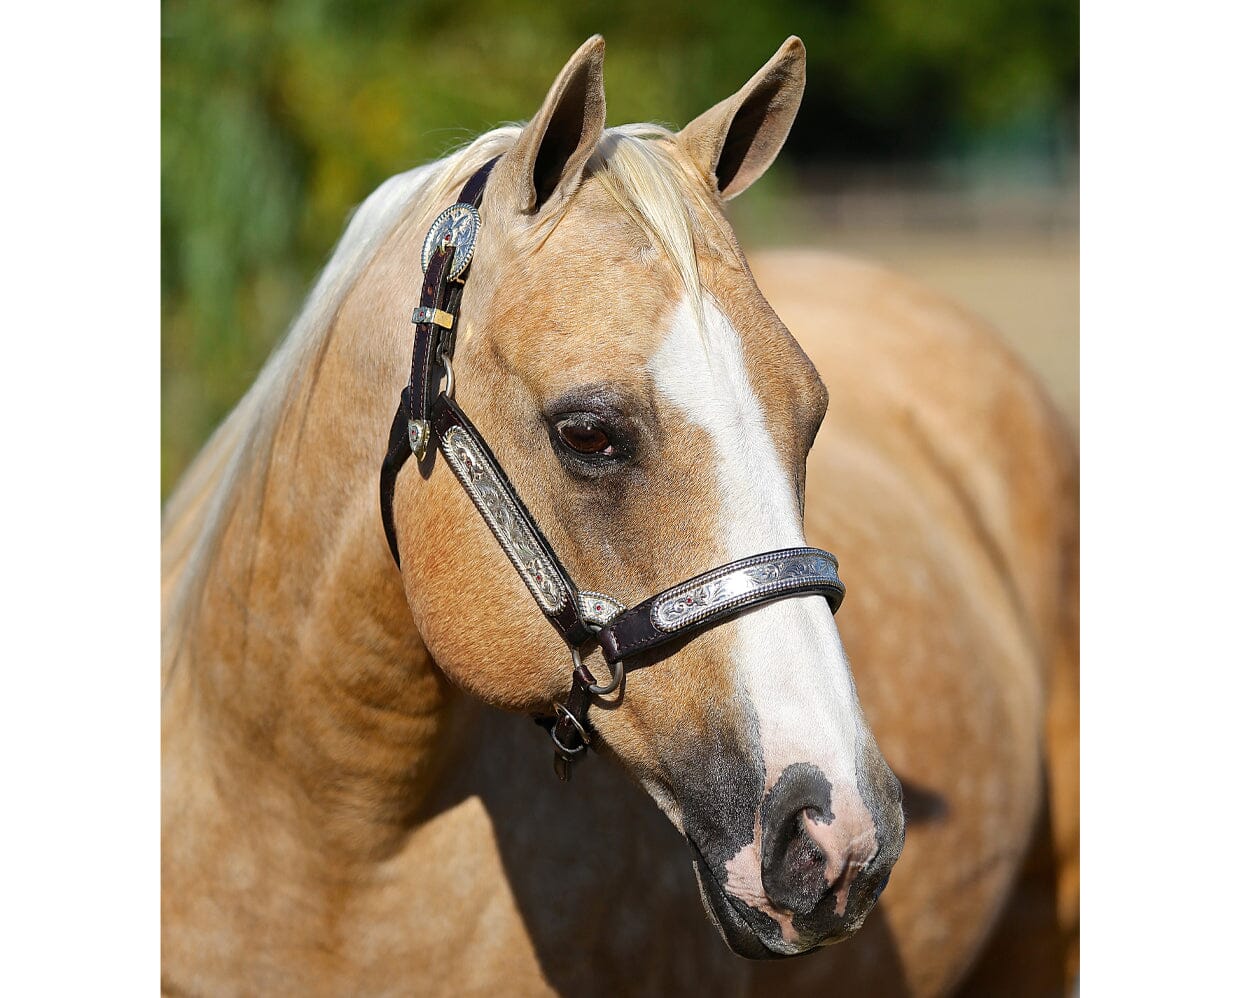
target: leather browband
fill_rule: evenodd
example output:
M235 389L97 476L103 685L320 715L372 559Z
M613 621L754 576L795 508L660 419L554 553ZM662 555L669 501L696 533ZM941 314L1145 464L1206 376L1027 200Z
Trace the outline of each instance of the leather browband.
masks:
M554 716L535 718L550 731L556 750L556 772L567 781L572 763L583 755L592 737L586 716L592 697L621 689L626 669L650 663L641 657L670 642L688 638L763 603L804 594L822 594L835 614L845 594L835 556L819 549L803 547L772 551L734 561L678 584L629 609L605 594L579 590L519 497L487 443L453 399L451 382L436 392L442 374L450 370L462 294L480 224L479 210L487 179L498 158L487 163L465 183L458 201L433 221L423 249L424 278L419 306L413 311L414 344L410 378L394 416L380 478L380 508L387 542L398 568L400 559L392 506L397 476L412 455L422 459L431 439L496 538L541 611L573 652L572 688L563 703L554 704ZM581 659L580 648L596 640L613 674L611 684L599 686Z

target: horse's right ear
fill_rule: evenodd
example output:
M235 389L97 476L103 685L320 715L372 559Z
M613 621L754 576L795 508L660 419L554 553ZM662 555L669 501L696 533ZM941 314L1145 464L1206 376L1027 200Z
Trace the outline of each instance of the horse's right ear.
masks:
M515 206L520 213L531 214L563 204L579 185L586 164L602 135L605 122L605 103L603 77L604 39L595 34L577 50L560 72L540 109L525 127L514 145L504 156L496 170L515 191Z
M678 135L679 143L724 200L735 197L763 175L782 147L798 111L805 87L805 47L798 37L791 35L765 65L736 93L690 122Z

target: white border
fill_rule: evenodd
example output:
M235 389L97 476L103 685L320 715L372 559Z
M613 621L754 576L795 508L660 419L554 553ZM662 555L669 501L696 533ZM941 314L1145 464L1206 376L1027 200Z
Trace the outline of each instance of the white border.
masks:
M1233 955L1237 887L1235 773L1240 559L1237 419L1240 258L1240 74L1236 48L1240 25L1235 5L1196 1L1171 5L1087 4L1083 13L1082 140L1082 528L1083 868L1082 994L1235 994Z
M1240 279L1237 12L1233 6L1197 0L1172 6L1090 3L1083 12L1082 151L1083 736L1084 876L1083 992L1104 994L1217 993L1235 985L1231 963L1238 882L1234 845L1237 571L1237 283ZM0 735L6 770L9 939L2 981L10 993L153 990L158 960L158 214L158 8L153 5L20 5L8 12L0 77L8 98L4 169L10 254L2 409L6 448L6 704Z
M4 819L6 958L0 966L0 992L8 994L153 994L159 965L159 233L159 6L152 4L19 4L6 9L0 75L5 101L6 282L0 425L4 426L4 720L0 727L5 793Z

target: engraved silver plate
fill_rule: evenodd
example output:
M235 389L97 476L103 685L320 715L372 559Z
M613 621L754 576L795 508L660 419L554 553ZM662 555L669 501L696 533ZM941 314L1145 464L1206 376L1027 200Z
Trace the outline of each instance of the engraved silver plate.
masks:
M568 586L553 561L503 487L498 470L483 453L469 433L461 425L450 427L443 438L443 453L448 463L477 507L539 605L549 614L557 614L567 604Z
M802 552L756 557L750 565L718 571L671 590L655 602L651 609L651 619L655 626L666 632L674 631L721 610L743 603L753 597L795 588L807 583L820 582L843 589L838 577L838 562L827 552L808 549Z
M441 213L431 225L423 245L421 261L423 272L427 270L432 256L439 248L455 247L455 254L448 274L449 280L456 280L463 274L471 261L480 224L480 217L477 209L471 204L458 202Z
M429 440L430 430L429 421L411 418L408 422L408 437L411 449L420 461L425 455L427 444Z
M581 619L586 623L602 627L608 624L625 609L624 605L613 599L603 594L587 591L580 591L578 595L578 608Z

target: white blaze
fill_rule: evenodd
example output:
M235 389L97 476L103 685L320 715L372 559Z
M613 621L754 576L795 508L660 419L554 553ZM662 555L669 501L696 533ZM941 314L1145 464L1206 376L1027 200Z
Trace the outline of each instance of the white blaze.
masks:
M705 329L700 332L687 299L676 311L670 331L649 366L659 392L690 422L708 431L714 443L712 462L717 480L724 558L732 560L779 548L802 546L805 542L790 470L780 460L766 425L766 412L752 389L737 331L709 298L704 304ZM855 781L857 742L863 726L849 667L832 614L824 597L808 595L778 600L737 618L734 657L740 689L748 696L758 720L768 790L790 763L809 762L820 766L832 783Z

